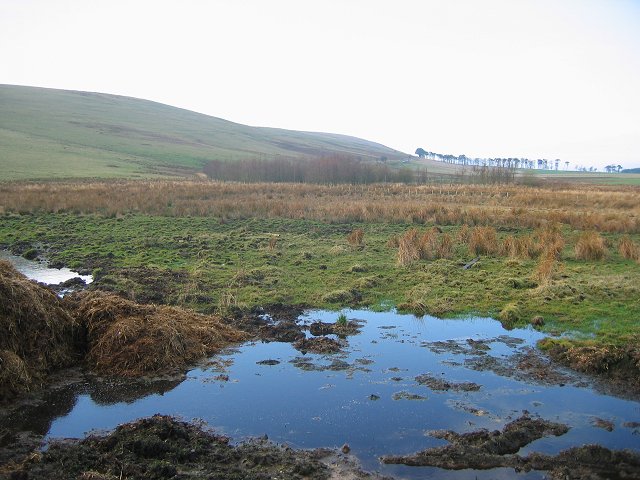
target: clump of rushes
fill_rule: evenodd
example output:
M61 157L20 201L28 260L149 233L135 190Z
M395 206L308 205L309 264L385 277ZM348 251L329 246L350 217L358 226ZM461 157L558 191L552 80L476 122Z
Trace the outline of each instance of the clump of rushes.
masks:
M457 236L457 240L462 243L467 243L469 239L470 235L470 229L468 225L464 224L458 231Z
M437 256L440 258L451 258L453 254L453 241L450 235L445 233L441 236L437 251Z
M359 229L355 229L347 236L347 240L350 245L355 246L360 246L358 247L364 246L364 232L362 229L358 228Z
M468 247L471 254L476 255L484 254L491 255L497 252L498 243L497 240L497 234L495 228L488 226L477 226L472 229L468 241Z
M604 240L600 234L594 231L588 231L581 234L575 246L575 253L576 259L583 260L600 260L604 258L606 254L606 248Z
M621 256L627 259L636 261L640 260L640 247L637 246L630 237L629 235L624 235L620 240L618 245L618 249Z
M532 278L542 285L549 283L553 278L554 275L562 269L562 264L556 256L554 250L551 249L544 252L540 257Z
M397 244L398 251L397 256L397 264L403 266L409 265L420 259L427 260L431 260L441 258L451 258L453 251L453 240L449 234L439 235L439 229L434 227L421 235L417 229L413 228L409 229L400 237L392 237L386 244L390 246Z
M342 327L346 327L348 323L348 321L346 316L344 313L340 313L336 322L336 326Z
M561 259L561 254L565 244L565 241L561 231L561 227L558 223L554 222L535 232L535 237L537 238L538 242L537 248L538 252L542 252L542 256L553 256L557 259Z
M417 229L411 228L403 235L398 239L397 265L404 266L412 264L420 258L418 243L419 233Z

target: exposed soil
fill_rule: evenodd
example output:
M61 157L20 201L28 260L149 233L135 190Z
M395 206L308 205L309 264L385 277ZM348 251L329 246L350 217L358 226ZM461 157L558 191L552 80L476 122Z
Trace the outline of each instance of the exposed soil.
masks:
M288 447L274 444L265 439L259 439L232 445L227 437L221 436L195 425L179 421L171 417L157 415L149 418L122 425L107 436L90 436L80 441L54 442L46 452L32 454L19 463L10 463L1 468L0 474L12 479L66 479L71 478L116 479L120 478L139 479L210 478L239 479L330 479L333 473L341 471L348 472L351 478L375 478L358 470L354 463L336 461L336 452L324 449L312 450L295 450ZM329 468L322 460L333 456L333 467Z
M344 323L340 323L336 322L332 323L321 322L319 321L312 323L309 327L309 331L312 335L321 336L334 334L340 336L355 335L359 333L361 327L361 323L355 320L351 320Z
M589 445L568 449L555 456L532 453L525 457L516 454L521 448L540 438L551 435L558 436L565 434L568 430L567 426L543 420L523 416L505 425L502 431L494 431L480 430L461 434L451 431L434 431L429 434L435 437L449 441L448 445L428 449L411 455L381 457L384 464L403 464L411 466L429 466L455 470L468 469L477 469L481 470L505 467L511 467L517 471L542 470L549 471L552 478L565 479L581 479L638 478L640 474L640 456L637 452L625 451L612 451L601 446Z
M416 377L415 380L420 384L426 386L432 390L439 391L463 391L467 392L480 390L481 386L472 382L449 382L442 378L437 378L428 374L423 374Z
M303 353L309 352L321 354L336 353L340 351L344 345L337 340L325 337L314 337L310 338L304 338L295 342L292 346Z
M637 340L624 345L591 344L566 341L559 341L549 338L539 343L553 360L574 370L586 373L598 379L600 389L620 395L636 397L640 396L640 348Z

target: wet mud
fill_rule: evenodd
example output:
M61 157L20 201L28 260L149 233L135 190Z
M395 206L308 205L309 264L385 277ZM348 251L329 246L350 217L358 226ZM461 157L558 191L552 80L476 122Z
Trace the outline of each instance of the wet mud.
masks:
M473 382L456 382L448 381L443 378L438 378L428 374L423 374L416 377L415 380L421 385L426 386L435 391L440 391L471 392L480 390L481 386Z
M520 449L541 438L549 436L562 436L570 429L565 425L527 416L523 416L505 425L502 431L479 430L461 434L447 430L429 432L431 436L449 441L447 445L428 449L411 455L382 457L381 462L388 464L402 464L410 466L428 466L454 470L471 469L482 470L509 467L517 471L541 470L550 472L551 478L566 479L579 479L638 478L640 474L640 454L628 450L614 451L596 445L587 445L568 449L556 455L548 455L537 453L531 453L524 457L517 454Z
M463 362L466 367L479 371L490 371L504 377L541 385L568 385L585 386L585 379L571 371L558 365L541 352L528 346L520 346L523 340L503 335L493 339L485 340L474 340L470 339L462 341L451 340L437 342L425 343L421 345L436 353L448 353L465 357ZM488 354L490 344L501 343L512 348L518 348L516 353L507 357ZM436 387L450 383L444 379L436 381L427 377L425 378ZM476 388L472 385L466 386L462 386L466 388Z
M11 479L64 479L73 478L116 479L122 478L136 479L213 478L238 479L273 479L278 478L320 480L339 478L335 473L343 472L346 478L376 478L359 470L355 464L332 450L323 449L309 450L297 450L270 442L265 437L232 445L228 437L219 435L200 426L180 421L168 416L155 416L122 425L107 436L91 436L79 441L63 441L53 442L46 451L30 455L20 462L12 462L2 467L0 474ZM331 467L324 463L324 459L330 459Z

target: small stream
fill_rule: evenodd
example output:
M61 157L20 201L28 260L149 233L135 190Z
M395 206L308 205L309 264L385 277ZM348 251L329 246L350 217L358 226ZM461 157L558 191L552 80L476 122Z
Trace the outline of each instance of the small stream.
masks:
M585 378L564 370L554 372L566 379L551 385L524 375L519 362L544 335L531 328L506 330L492 318L441 319L363 310L343 310L349 319L362 321L361 333L346 338L341 354L303 354L284 342L249 342L219 355L180 378L141 382L107 381L83 375L47 392L0 420L0 426L34 430L47 438L82 437L90 431L112 429L119 424L158 413L177 416L187 420L200 419L235 441L266 434L273 441L301 448L338 447L347 442L366 469L401 478L544 478L544 472L515 473L512 469L446 471L437 468L382 465L377 458L385 454L406 454L447 443L426 435L429 430L446 429L462 432L484 428L496 430L525 413L571 426L567 435L542 438L523 448L521 454L536 451L552 454L583 443L597 443L613 449L640 448L640 431L632 422L640 422L640 403L599 393ZM480 387L475 391L440 390L420 383L416 377L423 375L450 383L473 382ZM297 320L306 325L314 321L335 322L339 312L309 311ZM612 427L606 430L601 421Z

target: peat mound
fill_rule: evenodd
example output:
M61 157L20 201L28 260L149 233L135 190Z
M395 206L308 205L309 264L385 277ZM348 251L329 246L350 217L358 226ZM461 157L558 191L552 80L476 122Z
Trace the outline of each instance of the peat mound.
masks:
M94 291L73 295L66 302L78 322L86 326L87 338L87 352L86 359L90 367L98 373L133 377L145 374L154 374L181 370L199 359L216 352L228 345L248 338L245 333L227 325L218 317L200 314L177 307L138 304L109 293Z
M7 261L0 260L0 403L7 400L42 383L46 374L56 369L69 366L80 358L82 336L82 329L72 316L66 311L60 299L49 289L30 280L19 272Z
M637 395L640 391L640 349L639 344L640 338L633 338L624 344L618 345L596 342L546 338L538 343L539 347L543 350L554 360L574 370L592 375L605 381L610 387Z

